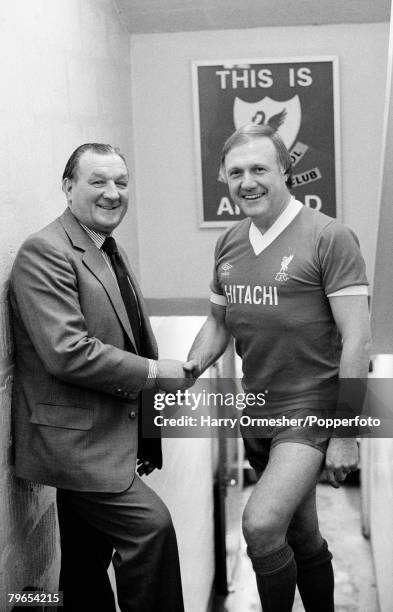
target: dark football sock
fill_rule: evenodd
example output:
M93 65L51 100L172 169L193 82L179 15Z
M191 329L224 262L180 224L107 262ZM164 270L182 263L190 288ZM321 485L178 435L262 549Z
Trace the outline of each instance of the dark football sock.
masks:
M297 584L303 603L306 612L334 612L334 577L331 559L332 555L328 549L327 541L324 541L323 545L313 553L307 555L295 554L297 569Z
M253 557L248 548L248 553L251 559L256 576L258 590L263 610L263 612L290 612L292 609L296 586L296 565L292 549L291 549L286 542L283 546L263 556Z

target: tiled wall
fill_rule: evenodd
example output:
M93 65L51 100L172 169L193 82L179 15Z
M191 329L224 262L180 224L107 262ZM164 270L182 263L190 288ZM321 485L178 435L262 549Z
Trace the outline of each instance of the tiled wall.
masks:
M13 0L0 14L0 66L2 95L0 101L0 412L0 608L2 612L9 609L6 599L6 592L31 586L55 589L58 569L58 548L55 521L54 490L13 479L10 467L10 401L12 381L12 351L7 299L7 284L14 255L24 238L56 217L64 209L65 200L60 188L60 178L66 161L75 146L87 141L109 142L120 147L130 160L130 81L129 36L123 29L112 0ZM137 269L136 217L131 209L118 233Z

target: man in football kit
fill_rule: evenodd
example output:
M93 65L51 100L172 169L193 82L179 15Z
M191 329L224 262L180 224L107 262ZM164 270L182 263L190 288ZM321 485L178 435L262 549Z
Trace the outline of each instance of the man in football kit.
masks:
M312 429L299 426L307 415L335 408L339 378L360 378L367 377L370 339L366 280L363 261L356 237L346 226L296 201L289 191L291 180L291 162L289 154L276 132L268 126L247 125L237 130L224 144L220 176L227 184L232 198L247 218L226 230L217 242L210 315L197 336L190 351L188 369L196 377L223 353L232 334L243 363L243 387L246 392L265 392L267 414L275 416L297 417L297 426L274 427L270 432L242 431L247 455L259 478L244 511L243 530L255 572L259 594L264 612L285 612L291 610L297 583L306 612L325 612L334 610L332 556L319 530L315 496L316 483L323 468L329 481L336 488L358 464L357 441L351 438L330 438L328 433L316 434Z

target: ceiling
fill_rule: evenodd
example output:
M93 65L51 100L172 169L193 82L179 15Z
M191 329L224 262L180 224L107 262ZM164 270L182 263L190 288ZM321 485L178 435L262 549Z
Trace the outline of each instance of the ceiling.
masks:
M385 22L390 20L390 0L115 0L122 21L130 33L145 33L249 28L273 26L319 25L324 24Z

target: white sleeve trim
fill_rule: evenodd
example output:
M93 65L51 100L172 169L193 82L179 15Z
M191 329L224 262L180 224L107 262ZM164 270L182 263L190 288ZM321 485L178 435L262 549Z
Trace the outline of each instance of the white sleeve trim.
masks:
M368 296L368 285L356 285L354 286L350 286L346 287L334 292L327 294L327 297L349 296L350 295L354 296L359 295L364 295Z
M228 302L227 303L227 298L223 295L212 293L210 297L210 302L211 302L218 305L226 307Z

